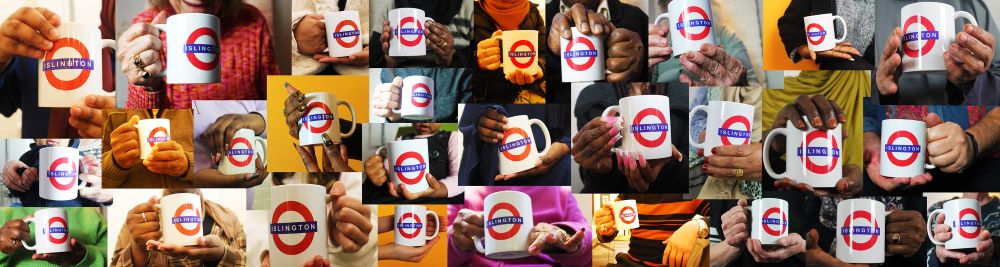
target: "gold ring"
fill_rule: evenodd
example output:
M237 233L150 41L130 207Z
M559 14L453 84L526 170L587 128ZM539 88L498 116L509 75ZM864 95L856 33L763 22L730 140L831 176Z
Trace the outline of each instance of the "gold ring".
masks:
M143 67L147 66L144 61L140 58L138 53L131 58L132 60L133 65L139 68L143 68Z
M143 212L141 213L140 213L144 221L144 223L148 222L147 218L144 212Z
M737 177L737 178L745 176L744 175L744 169L740 168L736 168L738 169L732 169L733 177Z
M893 233L892 237L891 238L894 244L898 244L902 243L901 240L901 234L899 233Z

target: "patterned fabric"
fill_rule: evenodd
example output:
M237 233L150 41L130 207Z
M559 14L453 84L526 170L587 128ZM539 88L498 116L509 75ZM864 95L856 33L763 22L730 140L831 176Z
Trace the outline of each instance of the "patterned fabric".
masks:
M860 51L865 51L874 40L875 29L874 25L875 9L875 0L836 0L836 14L843 17L848 28L847 31L846 41L848 41L856 48ZM841 28L839 23L835 23L835 28L837 33L843 33L845 30Z

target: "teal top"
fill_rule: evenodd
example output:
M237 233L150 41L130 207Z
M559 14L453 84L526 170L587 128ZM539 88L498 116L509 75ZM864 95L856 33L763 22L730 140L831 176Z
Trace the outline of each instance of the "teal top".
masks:
M86 251L85 257L80 262L72 266L107 266L107 227L103 217L98 208L64 208L67 212L69 235L80 243L84 244ZM24 267L45 266L58 266L45 261L31 259L34 252L26 249L22 249L11 255L0 253L0 266ZM0 222L6 222L16 219L22 219L38 210L43 208L2 208L0 212ZM34 245L34 225L31 225L31 237L24 241Z

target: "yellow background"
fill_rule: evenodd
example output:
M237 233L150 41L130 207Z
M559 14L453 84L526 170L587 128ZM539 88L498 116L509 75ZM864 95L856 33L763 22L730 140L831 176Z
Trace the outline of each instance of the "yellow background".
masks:
M427 255L418 263L413 263L394 260L380 260L378 266L447 266L448 240L447 231L438 233L438 241ZM429 211L433 211L445 221L448 216L447 205L421 205L428 208ZM378 217L394 215L396 205L388 205L380 204L378 207ZM392 243L394 239L394 231L378 234L378 244L381 245Z
M778 31L777 24L778 19L783 15L791 0L765 0L763 7L763 34L762 38L763 44L763 61L765 70L819 70L818 65L810 60L800 60L799 63L793 63L786 52L784 45L781 41Z
M284 84L287 82L304 93L315 92L329 92L334 94L337 99L348 100L354 109L357 125L352 135L362 135L361 123L367 123L369 107L368 96L368 76L267 76L267 95L268 122L268 140L267 145L268 159L267 170L273 172L302 172L306 171L300 156L292 145L298 143L297 139L290 136L283 112L284 108L284 102L288 94ZM350 113L346 106L337 106L339 118L350 119ZM350 159L349 165L353 170L361 171L361 160ZM318 156L322 154L320 147L316 149ZM355 145L359 150L361 145ZM340 130L346 132L348 128ZM317 164L323 164L318 160Z

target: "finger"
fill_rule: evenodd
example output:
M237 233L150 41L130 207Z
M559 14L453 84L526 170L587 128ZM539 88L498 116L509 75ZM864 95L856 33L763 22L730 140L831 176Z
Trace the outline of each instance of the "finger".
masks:
M574 4L570 9L569 14L576 26L578 31L585 35L590 35L592 34L590 26L591 25L589 19L588 12L585 7L581 4Z
M812 95L811 99L817 108L817 112L821 115L822 122L826 123L826 127L829 129L835 129L838 122L835 112L832 106L836 105L830 101L820 94Z
M892 32L887 38L885 46L883 47L882 56L882 61L888 60L891 55L895 54L898 49L901 42L901 37L903 33L901 28L897 26L893 30Z
M796 103L795 107L800 111L807 116L811 125L815 128L823 130L826 130L827 128L824 123L818 109L810 97L805 95L801 95L796 99Z
M14 39L8 38L0 38L0 45L11 48L11 51L15 54L26 56L34 58L40 58L44 56L44 52L42 50L29 46L18 41Z
M48 40L53 41L58 40L59 35L55 28L60 22L59 17L53 12L45 8L38 7L34 8L19 9L21 13L18 20L45 36ZM52 22L56 22L54 26Z
M956 59L962 64L956 64L960 67L966 71L971 74L976 74L984 71L985 65L981 59L975 55L972 54L970 50L961 48L959 45L953 44L949 45L948 52L952 59Z
M970 24L966 24L964 27L964 33L970 35L983 44L988 47L994 47L995 43L995 39L993 35L982 27L974 26ZM987 50L982 50L983 54L992 53L992 48ZM979 55L979 50L975 52Z
M53 42L47 39L43 34L36 32L36 28L27 24L21 20L29 19L23 17L19 19L10 19L5 22L2 29L2 34L12 39L19 40L23 43L37 49L47 51L53 47Z

